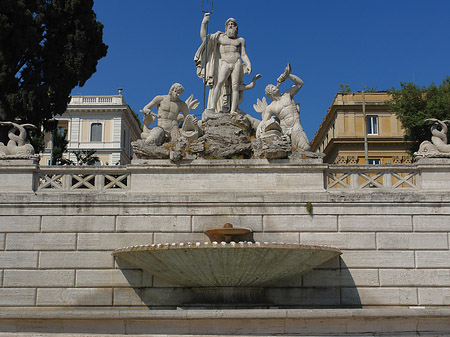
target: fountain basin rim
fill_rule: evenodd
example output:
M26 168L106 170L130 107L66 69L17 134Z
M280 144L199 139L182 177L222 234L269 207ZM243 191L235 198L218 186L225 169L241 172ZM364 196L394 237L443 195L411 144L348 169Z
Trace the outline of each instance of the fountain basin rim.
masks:
M210 243L208 242L168 243L162 244L158 244L136 245L115 249L112 254L115 255L126 252L139 251L161 250L182 249L224 249L255 248L253 249L262 248L291 249L314 250L322 250L333 251L339 254L343 253L337 248L324 245L312 245L288 243L264 242L240 242L236 243L236 242L227 243L223 241L219 243L215 242Z
M285 279L296 274L300 275L329 260L341 254L340 250L332 247L286 243L252 242L248 241L227 243L223 241L219 243L200 242L176 243L138 245L117 249L112 253L115 258L124 260L141 269L151 273L168 281L186 287L222 287L221 294L218 298L222 298L225 287L232 287L243 288L264 286L279 280ZM251 291L243 290L237 298L252 298Z

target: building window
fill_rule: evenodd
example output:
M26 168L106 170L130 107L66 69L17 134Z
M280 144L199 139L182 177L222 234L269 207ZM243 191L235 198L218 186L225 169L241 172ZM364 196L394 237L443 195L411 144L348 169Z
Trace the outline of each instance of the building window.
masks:
M368 159L368 164L371 165L380 165L381 161L380 159Z
M126 141L127 137L126 136L126 130L123 130L122 137L122 147L125 148L126 148Z
M131 146L130 134L127 134L126 142L128 151L127 151L130 156Z
M366 117L367 123L367 134L370 135L378 135L378 116L368 116Z
M100 123L92 123L91 126L91 132L90 141L93 142L101 142L102 140L102 124Z
M64 127L57 127L57 131L56 129L58 136L62 137L66 137L67 139L67 129Z

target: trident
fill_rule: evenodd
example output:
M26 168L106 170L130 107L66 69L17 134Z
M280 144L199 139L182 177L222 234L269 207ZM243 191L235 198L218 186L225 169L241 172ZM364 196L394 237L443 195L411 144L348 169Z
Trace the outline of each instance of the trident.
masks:
M212 14L213 12L213 0L211 0L211 8L209 11L209 0L206 0L206 7L205 5L205 1L203 0L202 1L202 12L204 13L208 13Z
M204 72L204 76L203 101L203 111L205 110L206 98L206 70L207 50L207 45L208 37L206 37L205 46L205 61L204 63L205 67ZM209 6L209 0L202 0L202 13L206 13L211 14L213 13L213 0L211 0L211 6ZM206 26L206 34L208 34L208 26Z

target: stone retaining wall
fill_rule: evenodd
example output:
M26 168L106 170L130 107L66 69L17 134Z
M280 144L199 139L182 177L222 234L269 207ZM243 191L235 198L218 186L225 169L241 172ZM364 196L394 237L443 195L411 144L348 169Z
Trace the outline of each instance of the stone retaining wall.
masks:
M125 168L132 178L128 189L71 191L61 190L26 190L26 186L35 186L29 181L23 181L19 192L0 191L0 306L29 307L62 307L109 306L120 308L145 306L171 308L184 305L192 296L191 289L176 286L122 262L116 262L111 254L114 249L130 245L179 242L208 241L202 230L222 226L227 222L239 227L251 228L257 241L328 245L341 249L343 254L306 274L277 284L265 290L268 305L288 307L384 307L449 306L450 302L450 195L445 183L427 181L426 186L434 186L432 190L421 187L401 190L327 190L322 182L326 166L319 163L296 164L256 163L235 168L225 165L218 169L219 161L212 161L215 168L208 168L209 162L198 171L168 163L169 170L144 165ZM192 181L185 182L186 177L205 182L214 179L215 189L195 186ZM433 179L441 179L450 173L450 164L445 171L441 166L433 171ZM242 189L234 183L246 181L246 174L259 187ZM161 182L161 173L170 181L170 191L164 191ZM307 181L311 173L314 178L305 190L301 189L301 181ZM29 170L31 181L40 172L39 168ZM418 170L421 183L428 172ZM2 180L8 180L6 171L2 171ZM182 188L187 185L193 187L188 192Z

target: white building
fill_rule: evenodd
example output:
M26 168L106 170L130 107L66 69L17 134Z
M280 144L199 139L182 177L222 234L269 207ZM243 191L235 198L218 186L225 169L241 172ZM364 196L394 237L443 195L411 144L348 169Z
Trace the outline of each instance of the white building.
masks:
M96 149L96 154L103 165L127 164L131 162L132 154L131 142L139 138L141 131L139 124L135 118L131 109L126 103L120 89L118 95L102 96L81 96L83 95L72 96L66 111L63 115L54 117L58 122L57 132L61 133L67 130L68 150L67 157L76 163L76 158L72 151L92 149ZM49 165L51 153L51 135L45 135L46 147L40 161L40 165Z

